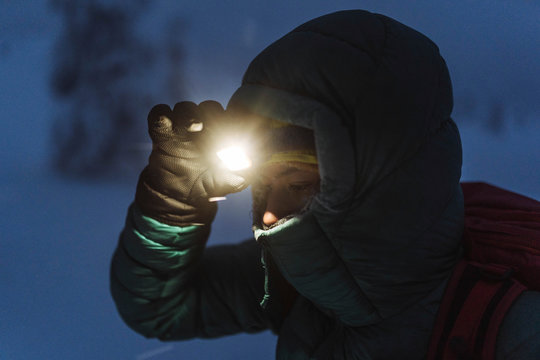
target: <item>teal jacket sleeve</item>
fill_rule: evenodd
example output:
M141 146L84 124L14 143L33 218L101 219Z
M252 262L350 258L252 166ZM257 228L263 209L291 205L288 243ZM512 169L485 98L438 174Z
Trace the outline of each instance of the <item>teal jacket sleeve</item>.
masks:
M264 272L260 264L260 249L254 239L236 244L205 247L211 226L197 226L181 227L166 225L141 214L135 204L129 210L125 226L122 232L111 263L110 280L111 292L120 315L131 328L145 336L164 340L185 339L197 337L208 338L243 332L255 332L267 329L270 325L259 303L264 294Z

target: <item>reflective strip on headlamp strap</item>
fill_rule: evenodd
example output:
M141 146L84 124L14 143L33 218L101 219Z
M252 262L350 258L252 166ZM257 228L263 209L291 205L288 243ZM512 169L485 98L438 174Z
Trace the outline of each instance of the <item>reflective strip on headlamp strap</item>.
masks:
M316 155L303 153L296 151L291 151L289 152L281 152L272 154L268 160L264 162L264 165L268 165L277 163L288 162L299 162L309 164L317 165L318 163Z

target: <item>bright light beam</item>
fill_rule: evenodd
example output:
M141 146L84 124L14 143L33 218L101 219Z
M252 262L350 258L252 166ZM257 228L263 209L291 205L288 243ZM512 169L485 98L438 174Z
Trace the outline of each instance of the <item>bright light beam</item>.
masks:
M218 157L229 170L234 171L241 170L249 168L252 164L250 159L242 148L238 146L232 146L223 149L217 152Z

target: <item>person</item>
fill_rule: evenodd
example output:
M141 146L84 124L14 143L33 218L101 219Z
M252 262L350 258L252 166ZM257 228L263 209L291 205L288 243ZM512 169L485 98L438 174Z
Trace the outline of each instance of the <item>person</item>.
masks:
M276 355L277 359L424 359L433 325L448 278L460 258L464 210L460 182L462 158L459 132L452 118L452 91L448 69L435 44L422 34L386 16L359 10L335 12L306 22L266 48L249 65L239 89L232 95L226 110L212 100L201 103L180 102L172 109L165 105L155 106L148 115L149 131L153 144L148 165L143 171L111 264L111 292L121 317L134 330L147 337L169 340L218 337L241 332L251 333L270 329L278 335ZM245 189L250 184L252 189L254 239L227 245L205 247L217 206L213 199ZM232 171L217 166L210 149L224 128L236 126L238 133L247 133L257 149L250 172Z

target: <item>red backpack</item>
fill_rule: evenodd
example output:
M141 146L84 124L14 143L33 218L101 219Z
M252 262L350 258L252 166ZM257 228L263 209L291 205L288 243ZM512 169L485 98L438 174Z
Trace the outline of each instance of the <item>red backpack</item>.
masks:
M530 198L484 183L462 183L465 203L464 259L456 267L446 289L437 317L430 342L427 359L432 360L475 359L494 359L497 333L505 315L519 295L526 289L540 290L540 202Z

